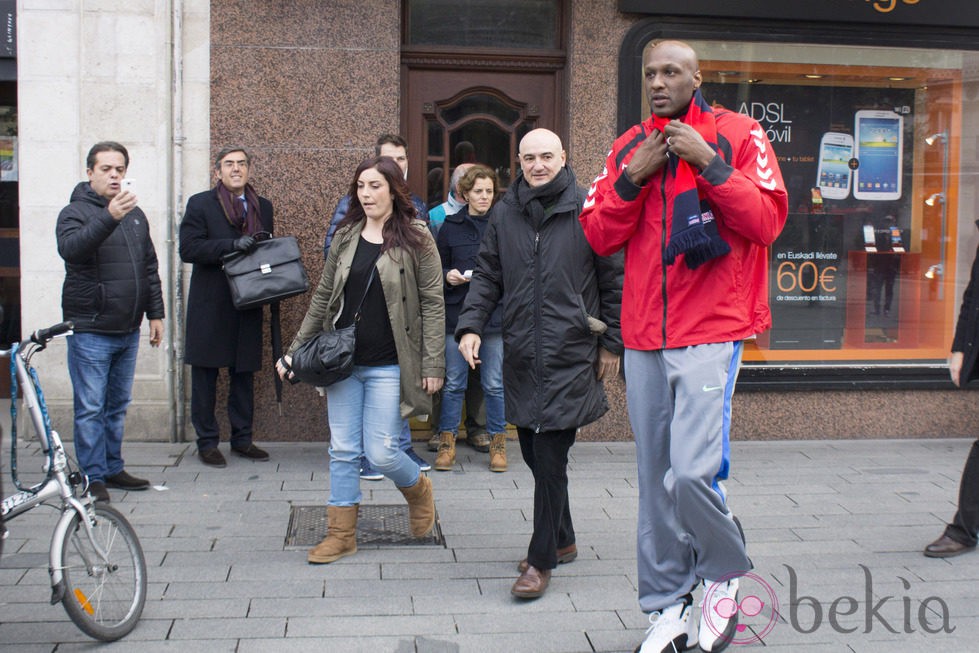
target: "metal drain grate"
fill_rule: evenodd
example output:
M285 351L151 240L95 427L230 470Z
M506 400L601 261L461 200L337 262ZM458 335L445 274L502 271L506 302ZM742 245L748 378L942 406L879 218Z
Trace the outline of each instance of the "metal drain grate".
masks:
M430 535L420 538L414 537L410 534L408 508L404 503L395 505L360 505L358 513L357 536L358 547L375 546L379 548L383 546L445 546L437 512L434 530ZM306 548L317 545L327 534L327 506L292 506L284 548Z

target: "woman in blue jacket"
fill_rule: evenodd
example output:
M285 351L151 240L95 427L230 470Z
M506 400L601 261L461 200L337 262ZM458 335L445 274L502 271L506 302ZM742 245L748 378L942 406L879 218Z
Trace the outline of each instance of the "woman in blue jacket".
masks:
M439 426L440 442L434 468L441 471L451 470L455 461L455 445L468 378L468 365L459 350L453 335L469 287L483 235L486 229L489 211L498 195L498 179L494 171L484 165L474 165L460 180L459 187L467 206L457 213L447 216L438 234L437 245L441 257L445 287L446 324L446 373ZM497 306L484 332L479 352L481 386L484 391L488 432L492 434L489 466L491 471L504 472L507 468L502 364L503 350L501 322L501 309Z

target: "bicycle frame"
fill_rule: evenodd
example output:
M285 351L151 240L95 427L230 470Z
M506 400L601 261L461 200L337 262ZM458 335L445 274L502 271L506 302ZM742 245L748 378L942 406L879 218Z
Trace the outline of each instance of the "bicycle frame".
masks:
M70 472L68 461L60 436L46 421L46 411L36 378L29 363L30 356L43 349L54 336L71 334L69 322L34 333L31 337L10 350L0 351L0 356L9 356L23 395L23 402L28 411L36 435L47 458L45 465L46 479L31 488L20 489L0 502L0 519L7 521L44 503L59 499L61 515L55 528L49 552L49 571L52 587L51 604L59 602L64 595L65 587L61 566L63 541L73 517L77 513L98 556L104 564L109 564L108 556L92 535L92 516L89 511L93 501L88 495L81 501L76 495L75 486L87 481ZM16 419L16 395L12 400L12 421ZM92 565L95 561L86 560L87 565ZM16 447L15 435L11 446ZM11 472L15 471L12 463Z

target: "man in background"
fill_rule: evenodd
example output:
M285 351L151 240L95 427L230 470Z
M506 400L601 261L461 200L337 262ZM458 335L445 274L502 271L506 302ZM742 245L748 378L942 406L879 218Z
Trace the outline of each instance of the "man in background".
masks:
M228 369L227 413L231 429L230 448L236 455L254 461L268 461L268 453L253 443L254 375L262 367L262 307L239 311L234 305L226 276L222 268L222 256L235 251L248 252L254 248L257 239L273 233L273 207L270 201L258 195L249 181L252 168L252 157L243 147L223 148L215 158L215 187L190 197L179 231L179 254L184 262L193 264L187 307L184 363L191 366L191 420L197 435L198 458L207 466L222 468L228 463L219 449L220 429L215 416L218 373L223 367Z

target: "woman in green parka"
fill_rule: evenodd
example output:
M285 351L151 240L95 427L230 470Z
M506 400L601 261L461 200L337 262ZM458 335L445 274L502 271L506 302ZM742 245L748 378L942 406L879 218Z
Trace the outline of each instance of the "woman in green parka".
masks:
M327 537L307 554L310 563L328 563L356 552L357 511L360 499L359 459L364 453L373 467L391 479L408 500L412 535L425 536L434 527L434 501L431 482L398 446L403 418L430 413L432 394L441 388L444 377L444 310L440 257L426 223L417 219L403 175L395 161L388 157L372 157L358 166L350 191L350 209L334 235L322 275L300 329L284 359L276 363L280 376L287 376L293 350L320 332L351 325L360 306L356 330L355 366L351 376L326 388L330 434L330 490Z

